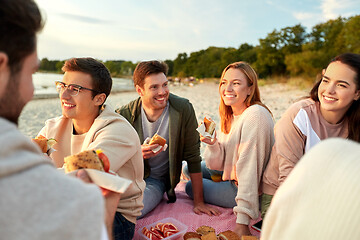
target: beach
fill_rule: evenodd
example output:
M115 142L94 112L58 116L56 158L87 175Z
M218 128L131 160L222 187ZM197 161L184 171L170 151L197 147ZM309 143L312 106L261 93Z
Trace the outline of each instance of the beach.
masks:
M170 92L182 97L187 98L193 104L199 124L205 116L210 116L217 124L217 131L219 131L219 122L218 109L220 98L218 91L218 84L211 82L197 83L193 86L184 85L180 86L170 86ZM26 105L19 119L19 130L26 135L34 138L44 125L46 120L50 118L56 117L61 115L60 98L50 98L48 99L34 99ZM266 104L272 112L275 122L279 120L281 116L290 105L301 97L308 95L309 89L305 90L298 89L294 87L279 83L262 86L260 88L261 98L264 104ZM138 97L138 94L134 91L126 91L128 92L115 93L111 93L108 98L106 104L110 105L115 109L131 101Z

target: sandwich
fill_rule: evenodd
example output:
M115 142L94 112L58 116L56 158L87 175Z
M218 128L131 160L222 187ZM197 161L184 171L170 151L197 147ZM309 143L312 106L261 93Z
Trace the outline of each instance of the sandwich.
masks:
M43 153L47 153L49 149L51 149L53 145L57 143L57 141L53 138L48 139L45 137L41 135L40 135L36 137L31 140L36 143L40 148Z
M215 125L216 126L215 122L210 119L209 119L206 117L204 117L204 119L205 131L211 135L212 135L215 129Z
M186 232L183 237L184 240L201 240L201 235L195 232Z
M240 240L240 237L234 232L230 230L228 230L223 232L222 232L218 234L218 239L221 240Z
M166 139L162 138L160 135L156 134L154 134L154 136L150 139L149 144L150 145L154 144L158 144L163 147L166 143Z
M215 229L209 226L207 226L203 225L205 226L201 226L195 231L199 234L202 235L206 235L212 232L216 233L215 232Z
M98 150L87 150L74 155L69 156L64 158L64 167L65 173L67 173L75 170L80 169L86 168L93 169L105 172L109 172L109 170L110 166L109 161L105 154L100 149Z
M257 240L259 239L255 236L247 236L243 235L241 238L241 240Z
M216 235L215 232L211 232L205 235L202 235L201 238L201 240L218 240Z

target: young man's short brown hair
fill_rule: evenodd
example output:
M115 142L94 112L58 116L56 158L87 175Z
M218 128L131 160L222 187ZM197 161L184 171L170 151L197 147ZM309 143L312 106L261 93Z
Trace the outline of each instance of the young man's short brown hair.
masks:
M144 61L139 63L136 67L133 74L134 86L139 85L137 86L143 87L145 78L149 75L154 74L160 73L164 73L166 77L168 71L168 67L166 63L161 61L153 60L151 61Z
M92 58L88 57L89 58L72 58L66 61L62 69L63 72L72 71L81 72L86 73L90 75L92 79L92 89L100 93L105 93L106 97L110 94L112 86L112 79L109 71L104 64ZM93 97L95 97L97 93L93 91Z

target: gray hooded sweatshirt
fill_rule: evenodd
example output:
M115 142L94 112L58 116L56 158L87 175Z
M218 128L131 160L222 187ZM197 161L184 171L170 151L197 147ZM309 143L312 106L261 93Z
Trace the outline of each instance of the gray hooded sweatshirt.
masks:
M48 240L93 239L99 240L104 222L104 202L99 190L95 185L83 183L81 180L67 176L57 171L48 158L43 155L38 147L18 131L16 125L0 117L0 233L0 239Z

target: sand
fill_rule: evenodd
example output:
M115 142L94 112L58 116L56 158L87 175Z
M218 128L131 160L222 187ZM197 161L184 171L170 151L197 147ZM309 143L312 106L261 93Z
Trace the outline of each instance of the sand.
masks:
M219 101L220 97L218 91L218 85L214 83L200 83L193 86L170 86L170 91L175 94L181 96L190 100L194 107L197 118L200 123L204 116L209 116L217 123L219 122L218 109ZM61 110L59 98L53 98L49 99L35 99L29 102L25 107L19 119L19 130L29 137L35 137L44 125L46 120L50 118L56 117L61 115ZM306 96L309 90L301 90L282 84L273 84L260 87L261 96L263 103L267 105L273 114L275 122L280 119L281 116L290 105L302 96ZM106 102L114 108L117 108L138 97L138 94L134 91L130 92L111 94Z

